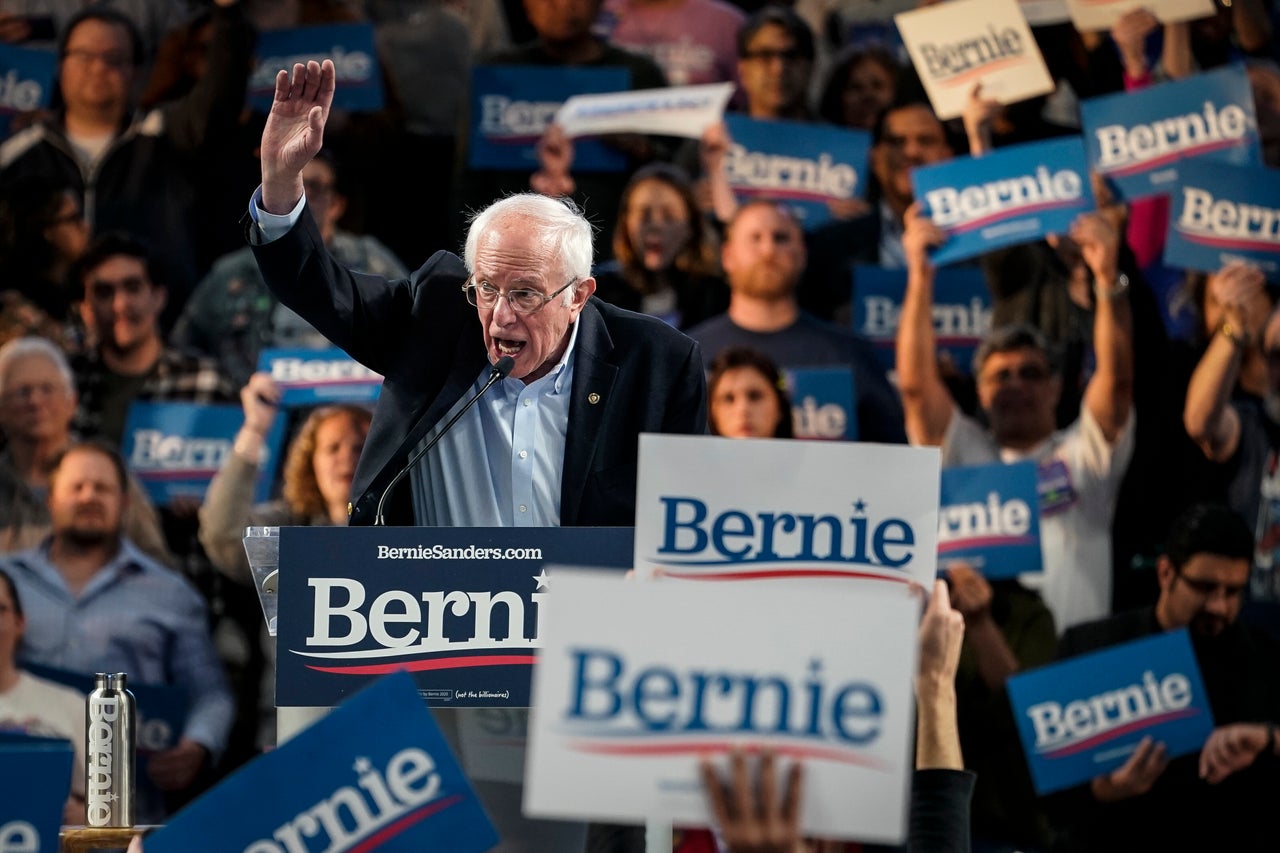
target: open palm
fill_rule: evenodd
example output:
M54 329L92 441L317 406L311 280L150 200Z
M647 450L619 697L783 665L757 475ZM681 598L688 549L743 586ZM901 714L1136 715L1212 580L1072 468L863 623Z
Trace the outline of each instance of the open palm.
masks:
M277 75L273 103L264 128L261 144L264 208L273 213L286 213L301 195L301 171L320 150L323 140L323 130L328 117L335 90L335 70L332 62L327 59L322 63L295 64L292 75L282 69Z

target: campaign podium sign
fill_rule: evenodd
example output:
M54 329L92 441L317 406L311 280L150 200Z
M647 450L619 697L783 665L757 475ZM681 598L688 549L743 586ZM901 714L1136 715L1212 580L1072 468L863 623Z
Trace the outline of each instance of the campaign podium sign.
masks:
M874 586L917 583L929 589L936 574L936 544L940 454L938 449L864 443L749 439L644 434L640 436L634 564L637 575L719 581L754 580L836 579Z
M344 351L338 348L313 349L303 348L268 348L259 354L258 370L268 373L281 391L280 405L287 407L309 406L330 403L361 403L375 401L380 394L383 377L353 359Z
M1036 791L1043 794L1084 783L1123 765L1145 736L1164 744L1170 759L1200 750L1213 728L1212 713L1187 631L1179 629L1102 650L1011 677L1006 685Z
M784 371L791 399L793 432L794 438L809 439L857 441L856 393L851 367L844 367L796 368Z
M13 117L18 114L38 110L49 105L51 97L57 61L56 55L51 51L5 44L0 44L0 89L0 141L10 136Z
M1242 261L1258 267L1271 282L1280 281L1280 171L1263 168L1249 168L1217 163L1197 162L1180 166L1181 183L1173 195L1163 260L1165 264L1213 273L1231 261Z
M1043 564L1039 528L1039 508L1037 466L1032 460L1014 463L943 468L941 475L938 545L940 568L960 562L971 566L988 579L1015 578L1023 573L1043 571Z
M862 196L870 148L870 134L864 131L781 120L759 120L740 115L727 115L724 120L732 141L724 159L724 175L740 203L755 198L767 198L784 202L795 210L797 217L807 230L831 219L830 203L851 201Z
M935 273L932 313L936 347L940 357L950 362L957 372L967 375L972 372L972 360L977 348L990 329L992 321L992 299L981 269L971 266L939 267ZM854 267L854 285L852 298L854 331L871 343L881 365L888 371L896 368L896 340L906 283L906 270L859 264Z
M280 747L262 755L185 808L145 841L148 853L222 853L229 850L263 853L316 849L351 851L397 851L446 850L452 853L479 853L496 845L499 837L408 675L400 673L381 679Z
M71 743L65 740L0 733L0 816L0 851L19 853L59 850L59 835L64 805L68 796L72 771L84 773L84 768L73 768L73 749Z
M1253 95L1244 66L1234 65L1145 89L1089 99L1081 103L1081 119L1090 168L1109 180L1118 197L1129 200L1168 193L1177 186L1181 165L1202 160L1220 162L1243 166L1260 166L1262 162Z
M530 672L539 647L542 611L553 590L542 567L548 563L630 568L632 549L632 528L285 527L280 528L276 704L281 707L334 706L379 676L402 668L410 671L427 705L443 707L528 707Z
M331 59L335 67L336 79L333 107L353 111L377 111L384 107L384 95L373 26L368 23L349 23L263 31L258 33L254 68L248 86L248 103L251 108L265 112L271 110L277 73L281 70L292 72L294 64Z
M947 240L931 254L934 262L941 265L968 259L1006 246L1035 241L1049 234L1066 232L1077 215L1095 209L1084 148L1079 136L1001 148L980 158L966 157L912 170L911 177L916 199L923 202L925 214L947 234Z
M134 694L136 706L135 742L138 753L145 756L166 750L176 745L184 729L189 707L189 698L185 689L174 685L145 684L130 680L128 688ZM24 664L25 669L38 676L71 688L87 696L94 686L94 677L88 674L35 664Z
M244 422L243 410L237 405L175 402L135 402L130 405L124 429L123 454L126 465L157 506L168 506L178 497L202 500L210 482L232 451L236 434ZM254 501L268 500L284 440L285 416L278 414L266 438L266 453L255 484Z
M1066 0L1070 16L1077 30L1083 32L1109 30L1124 15L1136 9L1147 9L1163 23L1186 21L1211 16L1216 12L1214 0L1136 0Z
M535 171L539 166L535 148L537 142L567 99L576 94L618 92L630 89L630 71L621 67L591 68L564 68L533 66L481 66L472 69L470 130L467 165L473 169ZM622 153L595 140L583 139L574 143L574 170L586 172L619 172L626 168L626 159Z
M953 0L893 16L901 36L938 117L944 121L960 116L971 91L980 83L982 97L1009 104L1054 91L1054 83L1017 0Z
M653 818L682 825L707 825L710 819L698 769L700 755L721 757L732 748L769 749L784 757L804 760L804 798L799 811L805 835L894 843L903 840L911 765L912 719L918 599L900 585L873 590L841 585L820 596L800 587L767 587L756 584L687 584L666 580L639 582L552 567L556 595L548 607L544 648L536 671L525 782L524 812L530 816L632 822Z

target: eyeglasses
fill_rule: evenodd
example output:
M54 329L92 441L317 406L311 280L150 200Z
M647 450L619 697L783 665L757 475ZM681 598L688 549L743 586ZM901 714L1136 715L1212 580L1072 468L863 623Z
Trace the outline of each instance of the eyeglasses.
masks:
M744 51L741 58L747 60L766 62L777 60L787 63L794 62L809 58L793 47L786 49L773 49L763 48Z
M1046 381L1051 375L1047 369L1041 366L1032 364L1027 364L1014 368L1006 368L983 375L980 379L984 384L1002 386L1009 384L1015 379L1023 383L1034 384Z
M82 48L74 48L66 51L63 57L86 66L91 64L95 60L99 60L110 69L120 69L130 65L132 61L131 55L126 51L119 50L101 51L95 51Z
M1175 575L1176 579L1183 581L1192 591L1205 598L1212 598L1218 591L1222 592L1224 597L1228 599L1235 599L1240 597L1243 593L1246 584L1224 584L1202 579L1191 578L1180 573Z
M505 297L510 307L515 313L526 315L535 313L579 280L575 277L553 293L546 295L536 290L525 288L502 291L487 282L476 283L469 280L462 288L469 303L473 306L487 310L495 307L500 297Z

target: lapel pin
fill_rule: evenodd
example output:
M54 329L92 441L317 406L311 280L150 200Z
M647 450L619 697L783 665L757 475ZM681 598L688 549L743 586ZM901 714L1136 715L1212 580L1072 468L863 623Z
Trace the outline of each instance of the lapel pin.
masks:
M588 395L588 400L589 404L595 405L599 402L601 398L598 393L593 392Z

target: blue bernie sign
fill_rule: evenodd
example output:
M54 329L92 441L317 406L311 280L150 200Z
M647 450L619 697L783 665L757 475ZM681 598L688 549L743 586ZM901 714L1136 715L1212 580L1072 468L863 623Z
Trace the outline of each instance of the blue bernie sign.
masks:
M21 853L59 850L63 808L69 792L73 760L73 749L70 741L0 733L0 764L4 769L0 774L0 850Z
M1180 166L1181 184L1174 190L1163 258L1166 265L1214 273L1228 262L1241 261L1257 266L1271 282L1280 282L1280 171L1263 168L1240 167L1217 163L1197 162Z
M1015 463L943 468L941 474L938 549L940 567L958 563L968 564L989 579L1013 578L1023 573L1043 571L1039 523L1039 500L1037 490L1037 468L1033 461Z
M724 170L730 186L740 202L753 198L775 199L790 205L806 229L818 226L832 218L830 204L856 200L863 195L871 140L868 132L804 122L753 119L740 115L725 115L725 123L732 140L724 161Z
M1090 168L1109 180L1118 197L1127 200L1168 193L1178 185L1180 170L1185 164L1201 161L1223 162L1240 166L1257 166L1262 164L1253 95L1245 68L1239 64L1144 89L1086 100L1081 104L1081 119Z
M855 404L856 396L851 367L798 368L785 370L792 406L793 430L795 438L856 441L858 433Z
M50 103L56 66L56 56L51 51L0 44L0 141L9 136L14 115L47 107Z
M454 853L480 853L498 844L498 836L407 673L397 673L380 680L279 748L260 756L173 817L167 825L146 839L147 853L222 853L231 849L253 853L279 853L307 849L334 851L407 851L439 850Z
M374 401L380 396L382 376L358 363L341 349L272 348L263 350L259 355L258 370L268 373L281 390L281 405L285 407L298 407L335 403L362 403Z
M966 157L916 169L911 172L915 198L923 203L925 212L949 237L931 256L936 264L948 264L977 256L1002 247L1038 240L1049 234L1066 232L1077 215L1095 209L1084 150L1079 136L1001 148L980 158Z
M122 443L126 465L157 506L167 506L176 498L203 499L209 483L232 451L235 435L245 420L240 406L183 403L135 402L129 408ZM285 417L280 413L267 437L267 456L261 467L255 493L255 501L267 500L284 441Z
M585 68L562 68L535 66L476 66L472 72L471 111L468 166L474 169L535 171L538 167L535 145L563 103L572 95L620 92L630 89L630 72L622 67ZM622 153L598 140L580 138L574 141L574 172L620 172L626 169L627 161Z
M331 59L335 65L336 82L333 107L355 112L381 110L384 105L382 77L375 44L373 26L366 22L265 31L258 34L254 69L248 87L248 103L251 108L265 112L271 108L277 73L282 69L292 71L294 64Z
M935 274L933 307L932 311L936 345L939 357L949 362L960 374L971 374L974 352L991 327L992 301L982 270L972 266L939 267ZM895 369L895 343L906 285L906 271L870 265L856 265L854 269L853 308L853 330L872 344L882 366L887 370Z
M1037 792L1043 794L1081 784L1123 765L1146 735L1165 745L1169 758L1198 752L1213 729L1212 715L1188 633L1180 629L1095 652L1014 676L1006 682L1019 734Z
M130 681L127 688L134 694L136 705L135 741L139 755L147 755L168 749L176 745L184 729L189 706L187 691L179 686L146 684ZM36 675L66 686L86 695L93 689L94 679L92 675L47 666L24 663L24 668Z
M424 699L434 707L528 707L531 672L539 645L542 603L554 590L543 565L586 565L624 569L633 566L633 528L549 528L283 527L280 532L280 573L276 705L281 706L334 706L379 676L403 668L412 672Z

